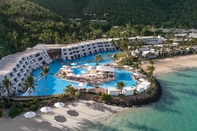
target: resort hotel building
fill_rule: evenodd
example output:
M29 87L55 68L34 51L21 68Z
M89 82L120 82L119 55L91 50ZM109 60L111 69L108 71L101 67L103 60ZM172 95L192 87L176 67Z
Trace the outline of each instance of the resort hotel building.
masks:
M151 44L149 45L156 44L161 44L164 40L164 38L160 36L146 36L140 37L142 36L138 36L134 37L130 37L128 38L131 43L134 43L132 42L136 43L137 41L141 41L145 44Z
M52 61L48 54L46 50L46 45L42 44L40 44L32 48L29 48L22 52L19 52L15 54L4 57L0 60L0 84L2 87L2 79L3 81L6 77L9 78L11 87L10 93L13 94L13 93L17 94L19 90L20 91L23 91L23 85L27 76L32 73L32 71L43 66L44 64L48 64ZM7 95L7 91L6 90L1 93L1 96Z
M0 86L2 86L2 82L6 77L9 78L11 87L12 89L10 93L13 94L17 94L19 90L20 91L24 91L23 85L27 76L32 73L33 70L44 67L43 66L43 65L48 64L52 62L52 58L61 58L66 60L70 60L78 58L92 54L100 52L105 51L115 50L115 47L110 44L111 40L107 39L101 39L97 40L89 41L84 42L67 45L54 44L52 45L39 44L36 46L32 48L27 48L25 51L3 57L0 61ZM0 95L1 96L7 96L7 92L5 89Z

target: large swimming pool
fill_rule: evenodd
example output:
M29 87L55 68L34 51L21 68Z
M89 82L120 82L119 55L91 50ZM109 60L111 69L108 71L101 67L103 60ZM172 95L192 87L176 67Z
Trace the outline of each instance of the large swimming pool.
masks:
M74 85L75 87L79 87L78 84L79 83L62 80L59 78L52 76L54 75L49 75L48 78L48 89L47 93L45 90L46 86L46 81L44 78L37 82L37 84L35 87L35 91L32 91L30 95L33 96L41 96L46 95L59 94L63 93L63 89L66 88L67 85ZM99 86L107 89L109 87L115 87L116 83L119 81L124 81L126 84L126 86L130 86L131 87L132 85L138 83L131 78L132 73L124 70L120 70L116 69L115 72L115 80L107 82L103 84L98 84ZM87 64L94 67L96 64L94 61L94 59L97 54L93 54L93 55L88 56L73 60L67 60L64 62L74 63L72 62L79 64L77 65L82 65ZM62 65L59 61L55 60L53 60L53 61L50 65L49 63L50 69L50 73L53 74L57 73L58 71L62 66ZM81 71L87 72L87 69L81 68L77 68L75 67L71 69L73 69L75 74L81 74ZM118 51L109 51L107 52L102 52L98 53L101 54L103 58L106 58L106 54L109 53L112 55L118 52ZM111 59L105 59L100 62L99 61L99 65L106 64L113 62L113 60ZM39 77L40 69L38 69L33 72L33 76L37 78ZM24 92L26 93L21 93L18 95L27 96L28 94L28 92ZM87 85L86 88L92 88L92 86L91 85Z

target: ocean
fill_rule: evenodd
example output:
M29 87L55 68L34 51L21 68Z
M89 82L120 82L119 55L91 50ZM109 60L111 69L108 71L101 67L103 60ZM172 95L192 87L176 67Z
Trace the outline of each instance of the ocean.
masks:
M160 75L156 77L160 83L162 87L162 95L161 99L157 102L152 104L143 106L136 108L132 108L99 120L94 124L85 129L88 131L196 131L197 129L197 69L192 69L190 70L186 70L165 74Z

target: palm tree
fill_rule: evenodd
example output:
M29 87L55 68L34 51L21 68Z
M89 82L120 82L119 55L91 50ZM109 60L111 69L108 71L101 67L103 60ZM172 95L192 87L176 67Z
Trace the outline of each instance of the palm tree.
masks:
M66 86L66 88L64 90L65 93L71 97L75 96L76 94L76 89L71 85L70 85Z
M98 66L98 62L99 62L103 59L101 55L102 54L99 54L95 56L95 60L97 63Z
M151 77L151 81L153 77L153 72L155 69L156 68L152 65L153 66L149 66L147 67L147 71L150 75Z
M9 97L11 89L12 90L9 78L7 76L2 82L2 86L0 88L1 88L1 92L3 92L7 91L8 102L10 105L10 98Z
M116 47L116 44L113 38L110 43L111 45Z
M123 89L126 85L123 81L118 81L120 82L117 82L116 88L121 90L121 94Z
M36 78L30 75L26 77L28 78L25 79L25 81L24 85L26 89L27 89L29 94L28 95L28 101L29 99L29 98L32 88L35 92L35 86L37 81Z
M114 54L112 57L112 58L114 61L118 60L118 54Z
M154 61L152 60L150 60L150 64L153 66L154 65Z
M107 53L106 56L107 59L110 59L111 58L111 54L109 53Z
M40 74L41 78L44 77L45 77L46 81L46 85L45 92L46 90L46 95L47 97L48 85L48 77L50 69L50 67L48 66L44 66L41 71Z

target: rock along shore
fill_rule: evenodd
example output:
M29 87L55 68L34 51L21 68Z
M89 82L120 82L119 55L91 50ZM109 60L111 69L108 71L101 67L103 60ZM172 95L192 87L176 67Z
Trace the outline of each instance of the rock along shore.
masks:
M125 107L129 107L145 105L158 101L160 99L162 92L162 90L159 82L155 79L156 83L156 88L149 94L145 92L143 93L132 96L128 96L124 98L116 97L112 97L112 100L108 102L104 101L100 99L100 95L96 94L92 94L82 93L79 98L79 99L86 100L92 100L100 103L104 103L110 105Z

